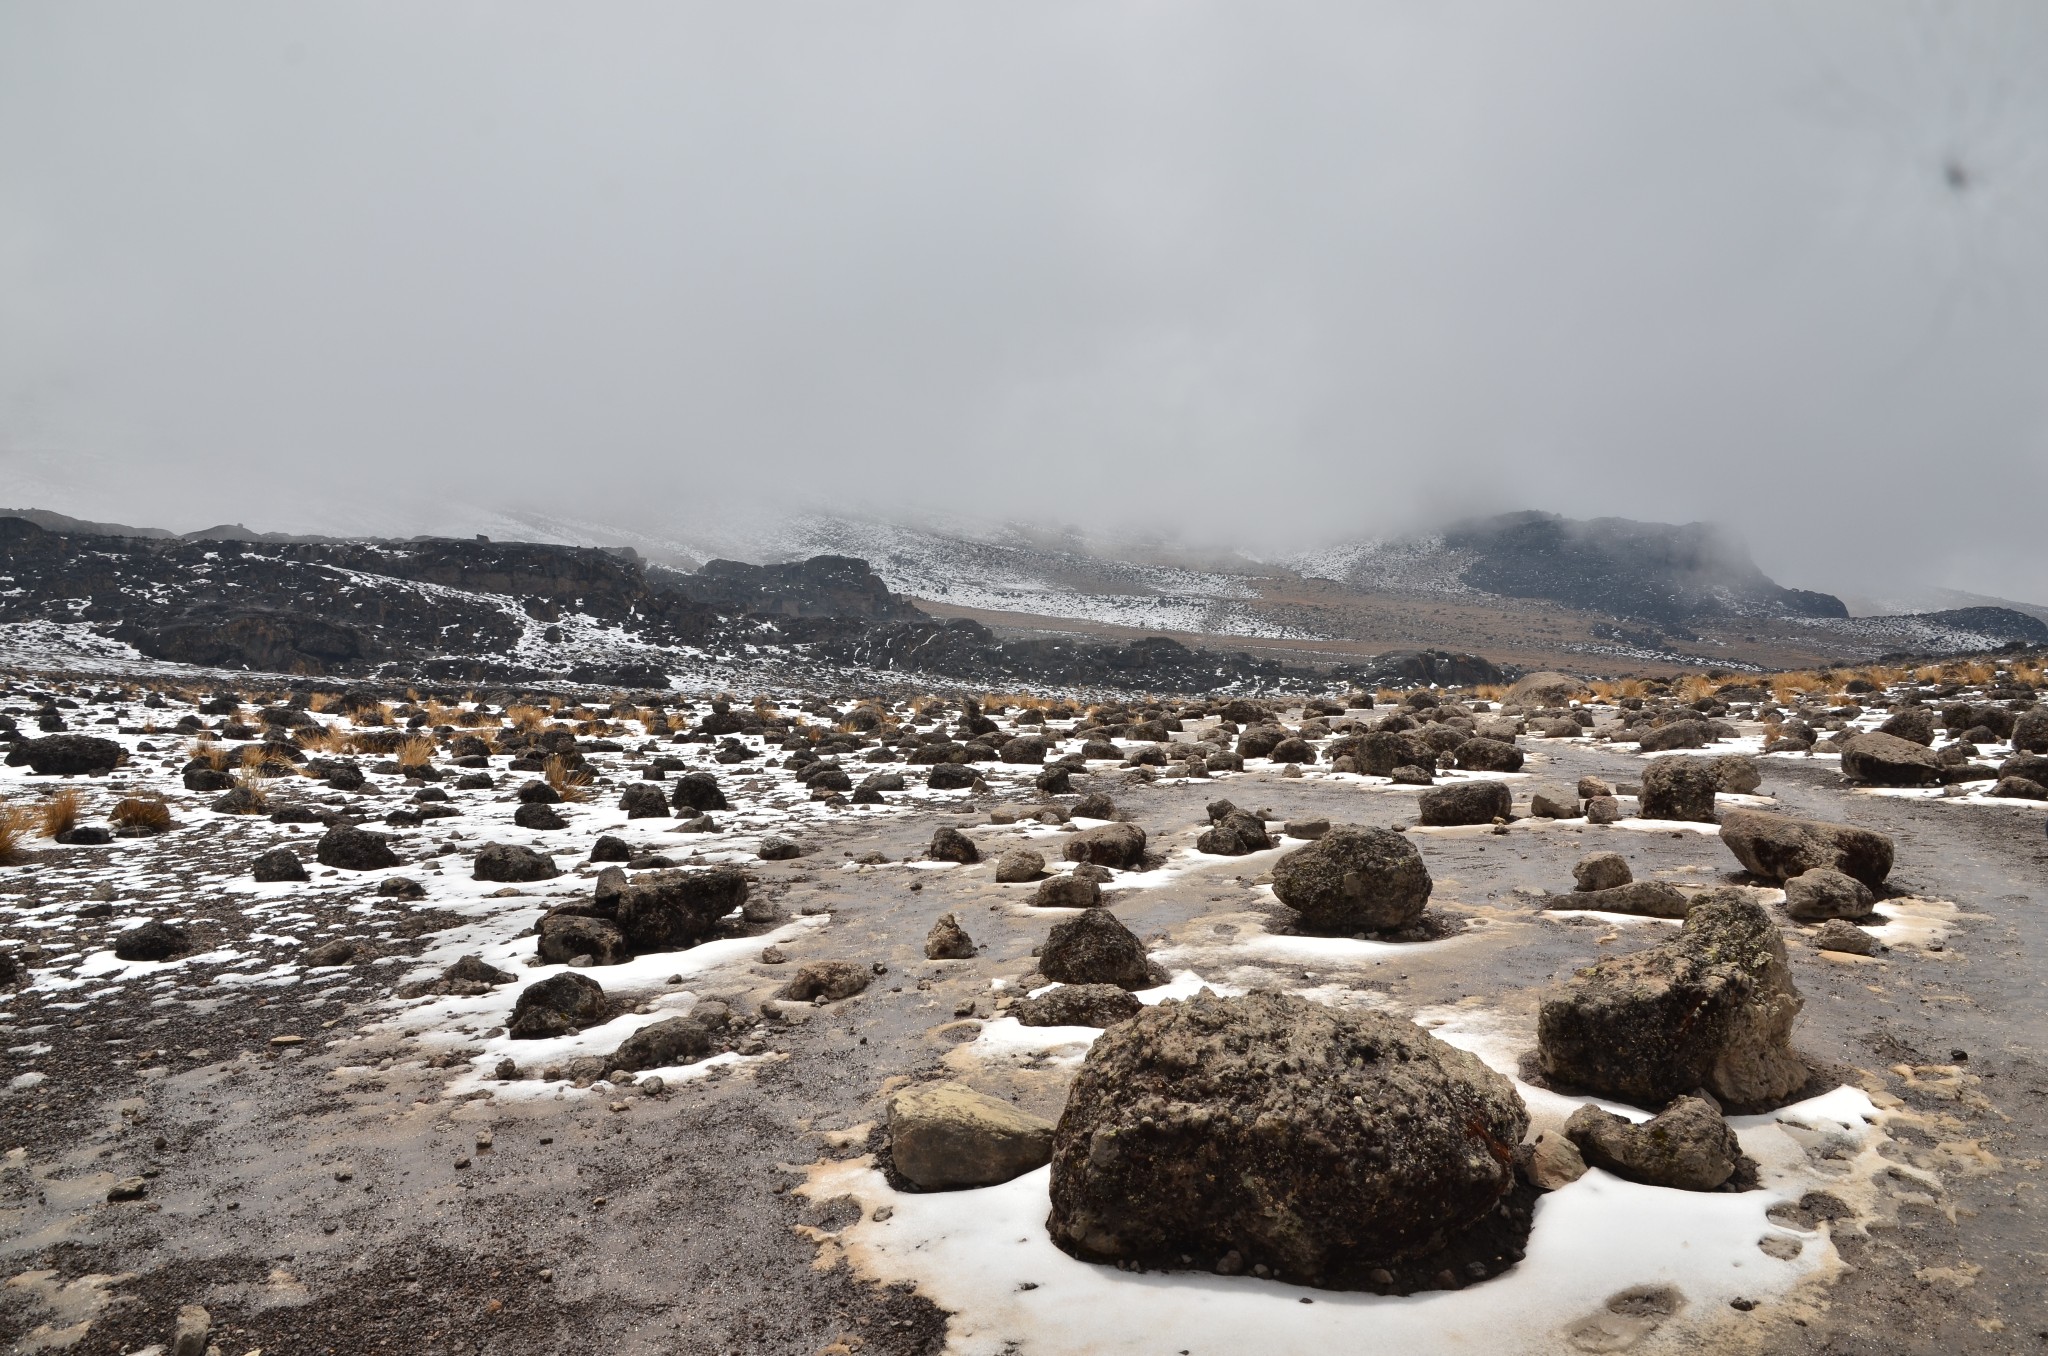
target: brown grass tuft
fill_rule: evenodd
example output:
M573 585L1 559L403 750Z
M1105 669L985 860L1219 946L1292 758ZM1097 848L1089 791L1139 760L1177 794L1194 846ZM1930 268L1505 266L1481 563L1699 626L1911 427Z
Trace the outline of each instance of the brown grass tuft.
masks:
M109 816L110 822L119 827L135 825L145 826L161 831L169 829L173 822L168 804L161 797L149 796L145 797L127 797L117 802Z
M592 776L583 769L572 767L560 754L548 756L543 765L543 779L566 802L580 802L588 800L592 794L589 788Z
M76 827L82 810L82 797L76 789L66 788L54 793L44 800L39 807L39 831L43 837L54 838Z
M429 737L415 735L401 742L396 753L396 760L403 771L417 769L430 764L436 750L436 743Z
M531 732L539 729L545 722L548 712L537 706L520 704L507 707L506 715L514 728Z
M0 806L0 867L20 864L28 855L24 841L30 836L36 817L26 810L11 806Z

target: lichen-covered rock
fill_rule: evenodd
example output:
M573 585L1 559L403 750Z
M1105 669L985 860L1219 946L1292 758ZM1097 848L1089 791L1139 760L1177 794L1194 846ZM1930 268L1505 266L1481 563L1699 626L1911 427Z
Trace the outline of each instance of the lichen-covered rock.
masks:
M828 1002L843 1000L863 992L873 980L872 968L853 961L835 959L810 962L802 965L778 995L786 1000L802 1002L823 999Z
M1942 764L1932 750L1924 745L1888 734L1873 732L1854 736L1841 745L1841 766L1843 775L1853 782L1884 786L1914 786L1939 782Z
M519 994L507 1032L512 1039L537 1039L561 1036L599 1022L604 1016L605 994L598 982L576 971L565 971L530 985Z
M1704 759L1679 755L1653 760L1644 767L1639 811L1643 818L1711 823L1716 821L1715 799L1719 781L1714 769Z
M1377 1013L1342 1010L1283 994L1258 993L1227 999L1207 995L1159 1005L1105 1031L1086 1057L1054 1136L1049 1231L1059 1246L1082 1258L1176 1268L1260 1267L1288 1282L1334 1288L1363 1287L1374 1270L1436 1252L1494 1213L1513 1185L1513 1150L1527 1128L1527 1114L1510 1082L1467 1053L1438 1041L1411 1023Z
M1420 853L1408 837L1387 829L1363 826L1333 826L1323 837L1282 857L1273 869L1274 896L1301 914L1303 925L1313 930L1349 933L1398 929L1414 922L1424 912L1434 884Z
M1142 942L1106 909L1092 908L1053 925L1039 957L1039 968L1047 978L1071 984L1107 983L1132 991L1150 987L1154 983Z
M1028 1026L1062 1026L1071 1025L1107 1027L1136 1016L1145 1006L1132 992L1113 984L1062 984L1014 1002L1008 1011L1020 1024Z
M479 849L473 865L473 880L503 883L525 883L551 879L560 875L560 871L550 856L527 847L492 842L485 844Z
M1092 874L1077 871L1071 874L1055 875L1041 882L1032 899L1032 904L1037 907L1093 909L1101 904L1101 887Z
M1037 880L1045 874L1045 860L1042 854L1034 849L1020 846L1005 850L997 859L994 875L997 883L1019 883Z
M1492 780L1475 780L1434 786L1418 797L1419 820L1423 826L1450 826L1488 824L1497 819L1506 820L1512 815L1512 794L1504 782Z
M1842 871L1874 889L1882 885L1893 864L1893 844L1887 836L1868 829L1738 808L1722 815L1720 837L1747 870L1767 880L1781 881L1821 867Z
M1632 872L1625 858L1614 852L1600 852L1586 855L1573 868L1576 890L1583 892L1606 890L1632 883Z
M972 839L957 829L949 826L942 826L935 831L927 851L927 856L930 860L960 864L972 864L981 861L979 849Z
M619 965L632 957L625 938L616 923L607 919L577 913L552 913L542 917L537 926L537 956L545 964L566 964L587 956L594 965Z
M1790 1049L1790 1030L1803 1002L1792 982L1780 933L1767 912L1740 890L1719 890L1694 898L1679 937L1643 950L1595 963L1544 997L1538 1018L1538 1056L1543 1073L1559 1084L1645 1106L1658 1106L1701 1087L1736 1110L1762 1110L1780 1104L1806 1083L1809 1069Z
M1837 918L1854 920L1871 916L1875 907L1875 893L1860 881L1842 872L1827 868L1815 868L1785 881L1785 909L1790 916L1800 921L1811 922Z
M1137 825L1121 822L1100 825L1080 832L1067 839L1062 853L1066 860L1116 868L1129 868L1141 865L1147 841L1145 831Z
M971 959L976 953L975 944L952 912L940 916L928 933L925 944L925 956L932 960L948 960Z
M1012 1179L1049 1161L1053 1124L1009 1104L954 1082L915 1085L897 1092L890 1100L888 1118L891 1163L901 1176L926 1191L989 1186Z
M1712 759L1709 765L1715 774L1718 791L1723 794L1749 795L1760 789L1763 775L1754 759L1746 755L1729 754Z
M1691 904L1686 895L1668 883L1656 881L1632 881L1618 886L1551 896L1544 907L1551 909L1596 911L1648 917L1681 918L1686 917Z
M1455 748L1454 755L1458 767L1466 770L1500 772L1519 772L1524 764L1526 757L1520 748L1511 743L1484 737L1475 737L1460 744Z
M1580 1106L1567 1121L1563 1130L1589 1166L1601 1168L1629 1180L1657 1186L1696 1191L1715 1191L1730 1179L1744 1160L1740 1143L1718 1108L1704 1098L1684 1095L1647 1123L1638 1124L1594 1106Z

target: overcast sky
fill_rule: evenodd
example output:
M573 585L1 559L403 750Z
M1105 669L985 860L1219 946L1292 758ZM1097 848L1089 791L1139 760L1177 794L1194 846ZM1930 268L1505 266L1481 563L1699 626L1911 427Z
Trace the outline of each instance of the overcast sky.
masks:
M2048 601L2048 4L1274 2L560 3L0 2L0 501L182 529L233 519L278 529L431 528L463 506L536 506L646 526L762 500L1155 527L1271 550L1509 507L1734 524L1781 582L1846 591L1927 582Z

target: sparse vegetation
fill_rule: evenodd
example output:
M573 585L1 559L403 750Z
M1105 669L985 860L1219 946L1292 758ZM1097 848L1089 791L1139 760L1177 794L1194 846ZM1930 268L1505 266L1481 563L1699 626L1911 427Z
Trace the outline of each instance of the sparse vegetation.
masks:
M64 788L48 796L39 807L39 830L42 836L56 838L77 826L82 810L82 797L76 789Z
M142 826L161 832L169 829L173 822L169 806L160 796L127 797L117 802L109 816L109 821L117 827Z
M20 864L27 856L25 845L37 818L26 810L10 805L0 805L0 867Z
M590 799L591 774L580 768L572 766L561 754L548 756L543 765L543 780L566 802L581 802Z
M436 745L433 739L419 734L402 740L396 751L396 760L402 770L409 771L421 768L430 764L436 751Z

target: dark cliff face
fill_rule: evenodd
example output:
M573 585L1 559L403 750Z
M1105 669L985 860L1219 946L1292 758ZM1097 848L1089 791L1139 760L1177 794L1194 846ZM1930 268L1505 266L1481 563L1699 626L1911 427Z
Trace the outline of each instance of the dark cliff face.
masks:
M708 562L694 575L671 574L667 582L685 596L726 613L808 618L853 617L874 620L916 619L925 615L907 599L891 592L863 559L826 554L798 562L761 566L723 559Z
M1545 513L1525 512L1461 523L1445 532L1446 544L1478 555L1463 577L1471 586L1510 597L1539 598L1618 617L1674 624L1720 615L1767 615L1846 618L1848 609L1832 595L1780 587L1758 569L1743 547L1709 524L1668 525L1609 518L1580 522Z

